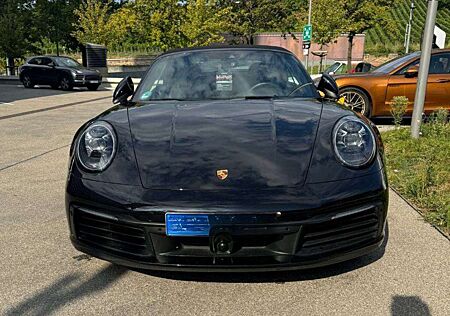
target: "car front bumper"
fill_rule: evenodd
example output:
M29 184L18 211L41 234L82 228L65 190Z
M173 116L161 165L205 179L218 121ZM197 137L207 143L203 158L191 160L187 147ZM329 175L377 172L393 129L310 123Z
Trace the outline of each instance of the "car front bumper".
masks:
M91 76L77 75L73 80L73 85L77 87L83 87L89 85L98 85L102 84L102 77L100 76Z
M267 191L262 206L261 195L246 193L246 199L254 207L244 206L238 210L233 203L226 205L227 195L209 193L220 207L212 207L190 205L184 193L152 192L136 186L132 187L98 182L69 176L66 195L66 207L73 245L79 250L96 257L130 267L142 269L191 271L272 271L311 268L328 265L352 259L369 253L377 249L383 242L388 202L388 191L384 173L380 172L369 176L339 182L339 186L350 186L344 195L336 192L336 183L310 185L297 192L272 193L273 203L267 203ZM166 235L165 214L169 212L207 214L234 218L233 224L214 228L214 233L207 237L175 237ZM215 249L215 237L223 233L233 240L230 253L218 253ZM328 196L317 197L314 193L315 189ZM167 200L180 204L183 200L183 208L178 208ZM197 194L197 202L205 198ZM282 197L291 202L280 201Z

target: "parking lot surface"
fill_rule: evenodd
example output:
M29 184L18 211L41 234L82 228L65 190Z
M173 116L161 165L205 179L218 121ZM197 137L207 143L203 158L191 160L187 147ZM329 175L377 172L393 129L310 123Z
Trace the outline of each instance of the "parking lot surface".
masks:
M379 251L363 258L321 269L280 273L236 274L217 274L171 273L134 271L93 258L76 251L70 244L64 206L64 191L69 145L74 133L82 123L111 106L111 91L91 91L81 90L66 92L40 88L29 90L13 85L0 85L0 313L7 315L92 314L115 315L161 314L170 315L380 315L450 315L450 242L427 223L391 190L387 241Z

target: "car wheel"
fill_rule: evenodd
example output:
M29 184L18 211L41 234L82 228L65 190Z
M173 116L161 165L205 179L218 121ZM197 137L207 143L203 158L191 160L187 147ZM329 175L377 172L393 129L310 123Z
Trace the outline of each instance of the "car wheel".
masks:
M87 86L88 90L93 91L95 91L99 88L100 84L88 84Z
M73 86L73 85L70 78L66 76L62 76L64 77L61 77L59 84L62 90L67 91L68 91L72 90Z
M52 84L51 87L53 89L58 89L59 87L59 83L57 84Z
M34 86L34 84L29 75L24 75L22 79L22 82L25 88L33 88Z
M348 107L354 111L360 113L366 117L370 117L371 111L371 106L370 101L368 96L365 92L360 89L356 88L343 88L340 93L340 97L344 97L344 105Z

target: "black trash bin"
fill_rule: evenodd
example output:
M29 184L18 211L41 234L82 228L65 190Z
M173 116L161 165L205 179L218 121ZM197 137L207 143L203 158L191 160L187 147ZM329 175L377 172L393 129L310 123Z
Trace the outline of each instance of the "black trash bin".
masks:
M99 70L103 76L106 76L108 72L107 69L107 48L102 45L87 43L84 48L82 52L82 62L85 67Z

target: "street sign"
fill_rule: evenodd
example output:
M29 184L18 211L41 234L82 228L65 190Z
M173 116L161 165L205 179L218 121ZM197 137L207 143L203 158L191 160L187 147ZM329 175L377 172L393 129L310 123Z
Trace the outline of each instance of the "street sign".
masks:
M312 33L312 25L308 25L310 24L306 25L305 25L303 29L303 42L309 42L311 41Z
M303 49L309 49L311 45L310 42L306 42L306 44L304 41L303 45Z
M437 26L435 26L434 31L434 36L435 39L433 43L439 48L442 49L445 47L446 39L446 32Z

